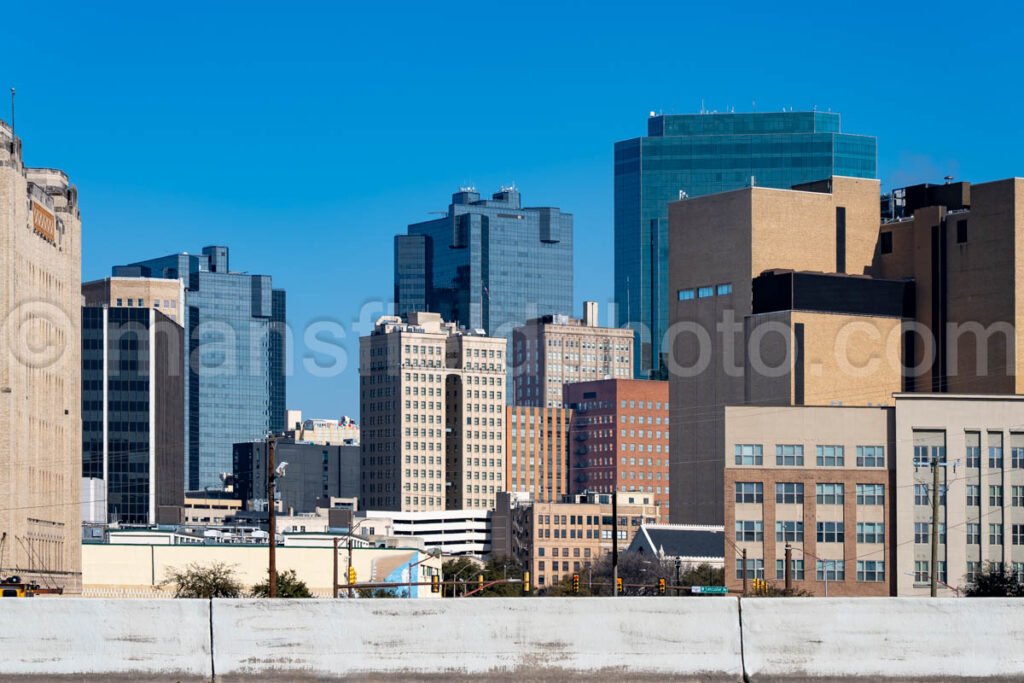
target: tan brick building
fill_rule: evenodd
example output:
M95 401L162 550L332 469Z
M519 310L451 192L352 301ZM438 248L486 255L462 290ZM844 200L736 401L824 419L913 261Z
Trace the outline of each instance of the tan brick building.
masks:
M0 576L16 575L46 587L59 586L72 593L81 591L80 497L81 459L81 223L76 189L61 170L26 168L23 163L21 142L6 124L0 123L0 316L5 324L0 340L0 501Z
M725 434L730 454L725 459L725 579L731 590L742 588L741 551L747 550L747 580L759 578L783 585L785 543L792 545L794 587L819 595L829 595L889 595L895 583L895 569L892 490L895 482L893 429L894 412L892 407L794 407L757 405L725 408Z
M569 493L570 439L569 430L573 410L559 407L508 406L506 421L506 490L527 494L534 500L541 502L559 501Z
M184 308L185 304L184 285L183 281L163 278L127 277L111 277L82 284L83 303L87 306L132 307L152 308L158 310L180 326L184 326Z
M1024 394L1024 274L1024 177L989 182L915 186L903 189L902 217L882 224L871 273L878 278L914 278L916 321L932 337L927 340L918 335L911 338L907 366L920 368L908 390L926 392Z
M744 323L753 310L752 279L773 268L863 275L871 264L877 243L879 182L871 180L838 177L788 190L754 187L674 202L669 207L669 291L670 338L665 347L669 355L673 466L672 522L718 524L723 522L723 465L719 459L724 451L724 406L743 404L746 400Z
M386 316L378 320L374 332L360 339L360 380L362 429L360 507L382 510L416 511L492 507L495 493L504 489L505 401L505 369L506 339L475 335L431 313L409 313L406 319Z
M569 492L576 494L592 491L609 493L613 491L649 494L663 519L668 519L670 508L670 467L668 382L652 380L611 379L571 384L565 387L565 402L574 412L570 430L571 444L570 460L572 474Z
M632 330L598 326L597 302L584 302L584 319L575 319L565 315L550 315L530 320L524 325L515 329L513 336L513 353L514 403L518 405L560 407L563 401L562 388L569 383L607 379L628 379L633 377L633 334Z
M512 555L531 572L536 590L544 591L574 573L583 572L605 554L611 552L613 540L613 524L611 494L587 493L573 497L572 501L548 503L532 502L520 503L510 509L502 506L495 512L494 527L507 526L510 530ZM659 510L649 495L637 493L619 493L617 508L619 518L618 533L618 548L620 552L626 551L642 524L659 523ZM495 552L500 553L502 549L495 546Z

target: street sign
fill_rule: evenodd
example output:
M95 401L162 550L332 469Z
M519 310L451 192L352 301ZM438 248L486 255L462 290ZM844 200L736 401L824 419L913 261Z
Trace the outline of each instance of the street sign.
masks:
M691 593L694 594L717 595L728 595L728 589L724 586L691 586Z

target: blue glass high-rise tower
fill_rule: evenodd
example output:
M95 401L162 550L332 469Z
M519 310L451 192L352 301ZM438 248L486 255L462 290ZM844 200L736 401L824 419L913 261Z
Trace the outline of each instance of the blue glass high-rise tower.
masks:
M273 288L271 277L229 271L227 246L204 247L201 255L180 253L113 268L113 276L181 279L185 287L184 335L185 381L185 484L189 491L221 486L220 474L232 472L233 444L263 438L270 431L285 430L285 291Z
M438 312L445 320L457 322L467 328L485 330L488 335L511 338L513 329L529 319L549 314L571 314L573 309L573 216L551 207L523 208L518 190L505 187L489 199L481 199L476 190L464 189L454 194L445 217L408 226L408 234L396 236L394 274L396 313L400 315L412 311Z
M828 112L781 112L777 113L720 113L650 116L647 136L619 142L615 145L614 177L615 187L615 295L618 325L629 325L637 331L635 370L638 377L664 376L661 343L667 327L668 297L668 204L685 194L692 197L755 185L788 189L794 185L836 176L875 178L878 148L874 137L841 133L839 114Z

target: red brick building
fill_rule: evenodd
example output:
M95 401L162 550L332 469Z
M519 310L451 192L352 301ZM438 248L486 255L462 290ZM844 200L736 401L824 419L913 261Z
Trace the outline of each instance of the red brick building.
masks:
M669 512L669 418L668 383L663 381L609 379L564 385L564 404L573 410L570 426L570 491L574 494L587 491L608 492L642 492L652 494L662 520L667 520Z

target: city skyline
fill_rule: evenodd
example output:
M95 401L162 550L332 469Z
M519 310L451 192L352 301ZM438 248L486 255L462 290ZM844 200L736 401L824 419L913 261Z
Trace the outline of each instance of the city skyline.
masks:
M528 192L531 205L557 205L576 219L575 311L584 299L598 300L605 312L612 297L612 158L614 141L643 136L648 112L741 111L828 110L843 112L843 129L878 137L881 188L940 180L948 174L978 182L1012 176L1024 142L1012 135L1016 95L999 85L998 69L978 69L979 63L1004 64L1019 56L1019 41L997 39L1014 18L979 7L956 24L972 59L945 59L942 70L947 83L968 83L974 92L1002 92L1003 98L949 98L939 110L900 87L880 86L897 65L919 64L922 47L917 40L894 41L870 14L844 17L842 30L859 39L857 50L836 50L841 34L810 31L819 17L797 13L774 16L754 5L724 33L710 8L677 8L664 4L632 15L601 4L582 14L573 5L527 6L518 16L492 9L461 18L433 16L413 7L388 20L388 32L360 29L381 20L367 8L323 18L318 28L299 16L278 16L265 7L241 17L223 8L206 9L204 21L142 13L106 20L69 4L51 17L66 38L44 54L34 50L29 34L13 33L1 85L17 87L17 128L31 165L64 167L79 186L83 196L83 281L106 277L112 266L204 244L228 244L251 272L269 274L289 295L289 323L298 330L325 316L345 322L347 370L334 378L314 377L298 362L288 382L289 406L323 418L357 413L357 337L369 330L352 328L365 302L391 301L391 240L460 186L471 184L483 190L514 182ZM885 17L892 26L913 26L914 36L948 29L940 11L925 17L909 9L890 8ZM438 46L431 36L441 25L462 30L479 50ZM194 55L173 54L157 46L180 35L200 47ZM711 29L693 35L685 54L677 50L680 26L704 21ZM644 52L614 49L617 34L646 35ZM536 19L579 30L542 32L520 41ZM494 88L495 72L534 96L508 98L508 88ZM448 98L453 63L460 65L458 94ZM32 20L28 9L14 8L12 26ZM280 54L259 52L272 38L283 40ZM292 355L299 361L308 352L300 334ZM948 47L931 57L956 57L958 47ZM62 88L52 88L53 73L62 73ZM241 37L224 38L228 25ZM383 310L367 314L369 326ZM376 43L386 36L387 54ZM643 21L656 12L660 22Z

